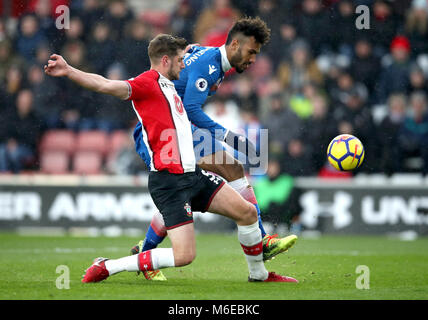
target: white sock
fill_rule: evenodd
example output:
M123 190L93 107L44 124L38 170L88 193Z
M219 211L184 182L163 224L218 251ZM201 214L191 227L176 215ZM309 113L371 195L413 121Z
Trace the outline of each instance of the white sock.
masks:
M227 183L236 191L246 200L255 205L257 204L257 202L253 188L251 186L248 181L246 177L245 176L243 177Z
M261 243L262 242L261 233L257 221L254 224L243 226L238 225L238 238L240 243L244 250L245 257L246 257L250 275L250 278L260 280L264 280L268 278L268 272L264 266L263 257L263 251Z
M151 250L152 265L154 270L160 269L162 268L173 267L175 266L173 250L172 248L157 248Z
M239 193L243 192L241 191L248 187L249 183L246 177L244 175L244 177L228 182L229 185L235 190Z
M139 271L139 264L138 255L130 255L132 256L127 256L122 258L116 259L107 260L105 263L106 268L108 271L110 275L111 275L124 271L134 272Z
M105 263L106 268L109 272L110 275L125 271L132 272L140 271L139 266L139 255L133 255L131 256L123 257L123 258L107 260ZM157 248L151 250L151 266L153 270L169 267L174 267L175 265L173 252L173 248Z

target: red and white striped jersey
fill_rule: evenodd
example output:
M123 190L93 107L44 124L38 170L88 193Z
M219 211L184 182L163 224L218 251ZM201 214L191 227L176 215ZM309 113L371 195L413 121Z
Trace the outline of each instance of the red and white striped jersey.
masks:
M173 82L154 70L150 70L141 74L137 77L126 81L130 90L128 99L132 100L132 104L139 120L142 124L142 135L147 153L150 158L150 171L161 171L165 170L171 173L178 174L195 171L195 167L196 163L193 148L193 141L190 121L189 121L181 99L175 89Z

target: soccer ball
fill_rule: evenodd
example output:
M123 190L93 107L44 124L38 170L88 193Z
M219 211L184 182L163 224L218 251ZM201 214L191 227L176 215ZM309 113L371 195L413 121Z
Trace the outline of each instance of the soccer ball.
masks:
M327 149L327 157L330 164L340 171L349 171L359 167L363 161L365 153L364 148L360 140L354 136L346 134L341 134L343 135L336 136L330 143Z

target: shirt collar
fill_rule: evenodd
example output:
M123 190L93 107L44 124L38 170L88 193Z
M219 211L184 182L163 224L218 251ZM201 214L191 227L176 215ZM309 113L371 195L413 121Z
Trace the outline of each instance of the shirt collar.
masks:
M157 71L160 77L160 80L164 81L169 84L172 85L174 85L174 83L159 72Z
M226 72L232 68L232 67L227 57L227 55L225 45L223 45L219 48L221 55L221 60L222 68L223 72Z

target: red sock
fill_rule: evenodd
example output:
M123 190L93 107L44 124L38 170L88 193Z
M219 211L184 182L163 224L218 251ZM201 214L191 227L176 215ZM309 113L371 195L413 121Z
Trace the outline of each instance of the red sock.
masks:
M251 256L256 256L263 252L263 245L261 240L260 242L252 246L246 246L241 243L241 247L242 247L245 254Z
M139 270L142 271L152 271L153 269L152 259L151 254L151 250L149 250L147 251L142 252L138 255L139 265Z

